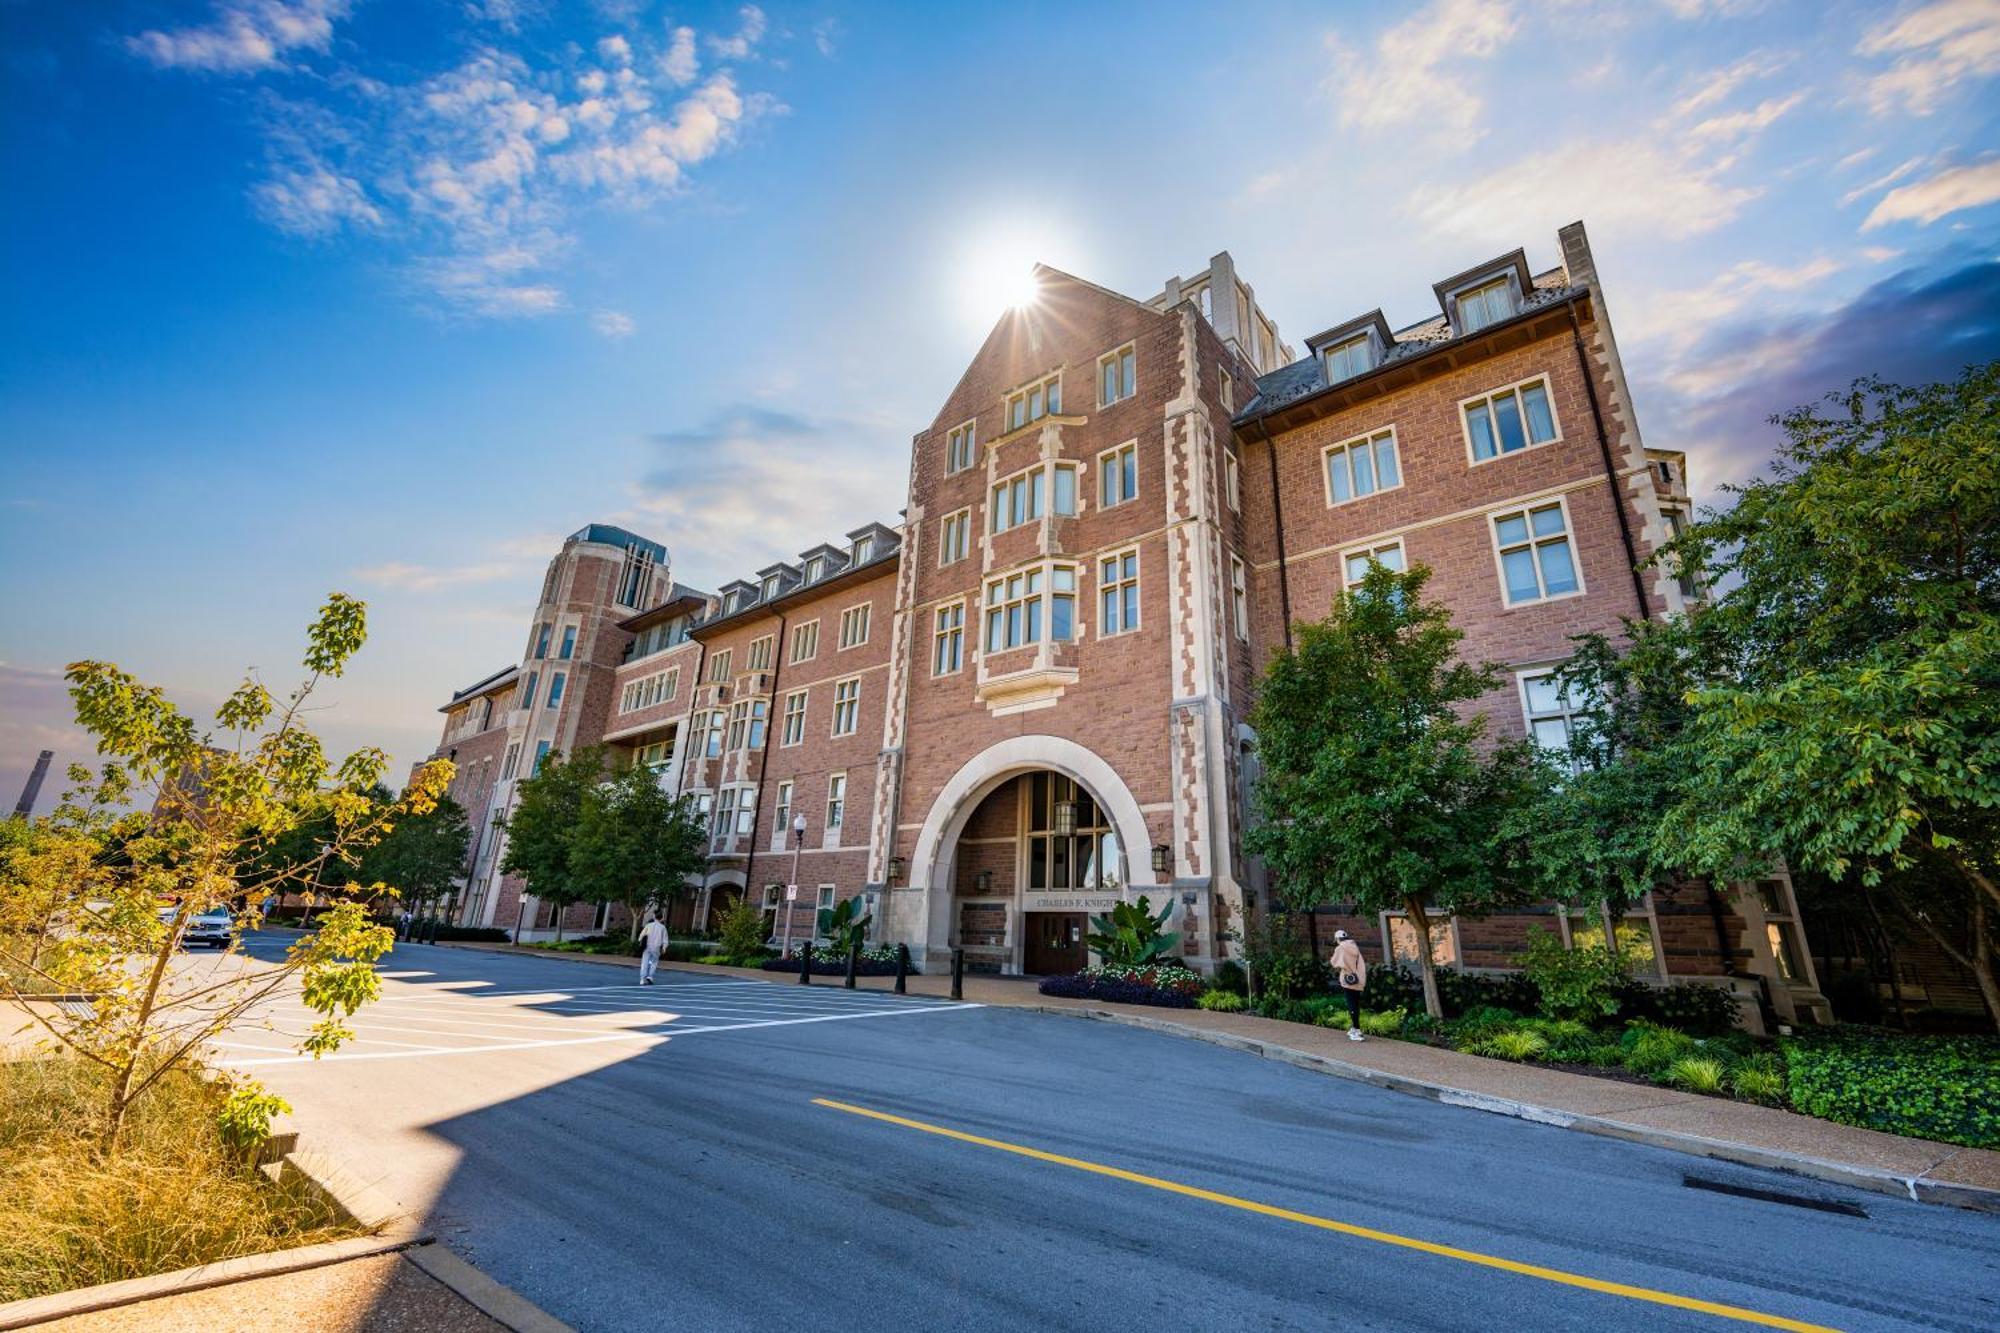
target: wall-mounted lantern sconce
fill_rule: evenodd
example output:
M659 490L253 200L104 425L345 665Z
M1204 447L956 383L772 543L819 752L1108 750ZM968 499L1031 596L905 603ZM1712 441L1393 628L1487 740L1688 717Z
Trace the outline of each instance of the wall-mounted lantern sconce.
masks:
M903 877L906 867L905 857L897 856L891 856L887 863L887 881L891 886Z
M981 870L975 874L974 879L977 893L983 896L991 893L993 881L993 873L989 870Z
M1056 835L1066 837L1074 835L1076 828L1077 802L1064 800L1056 802L1054 809L1054 831Z
M1153 846L1151 860L1152 868L1156 875L1166 875L1171 868L1171 848L1163 843Z

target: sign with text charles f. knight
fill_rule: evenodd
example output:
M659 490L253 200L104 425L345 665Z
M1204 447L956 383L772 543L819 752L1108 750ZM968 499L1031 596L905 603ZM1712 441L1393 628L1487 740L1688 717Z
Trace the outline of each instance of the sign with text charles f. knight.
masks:
M1109 911L1121 900L1119 894L1114 892L1030 892L1023 896L1023 911L1051 911L1100 913Z

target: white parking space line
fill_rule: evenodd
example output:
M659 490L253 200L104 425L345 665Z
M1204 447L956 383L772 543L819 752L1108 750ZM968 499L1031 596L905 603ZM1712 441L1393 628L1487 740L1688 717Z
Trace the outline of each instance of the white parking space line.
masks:
M303 1055L229 1060L236 1067L307 1063L323 1064L345 1060L440 1057L447 1055L468 1055L587 1045L621 1041L642 1041L657 1045L678 1037L712 1033L978 1008L976 1004L960 1003L875 1010L870 1012L825 1014L815 1016L780 1018L651 1031L632 1031L534 1041L504 1042L462 1047L379 1052L359 1051L339 1051L316 1058Z

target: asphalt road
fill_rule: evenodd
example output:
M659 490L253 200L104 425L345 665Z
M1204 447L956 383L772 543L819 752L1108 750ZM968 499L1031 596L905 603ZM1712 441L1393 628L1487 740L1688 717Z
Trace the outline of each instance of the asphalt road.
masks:
M626 973L587 964L407 945L385 962L385 999L355 1021L361 1040L319 1063L295 1060L281 1035L247 1032L227 1054L291 1100L310 1134L420 1213L452 1248L580 1330L675 1329L1577 1329L1781 1327L2000 1329L2000 1219L1831 1187L1427 1102L1162 1034L1003 1009L662 973L660 986L640 991ZM1687 1187L1688 1175L1864 1209L1863 1217Z

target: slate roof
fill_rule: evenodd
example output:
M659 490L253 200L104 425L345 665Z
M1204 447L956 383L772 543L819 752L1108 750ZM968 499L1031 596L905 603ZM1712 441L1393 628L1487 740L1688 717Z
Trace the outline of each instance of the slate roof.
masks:
M1241 425L1329 387L1324 376L1324 362L1316 352L1256 379L1257 392L1233 420ZM1447 319L1442 313L1395 331L1392 343L1386 348L1380 364L1363 374L1411 357L1425 354L1456 340ZM1517 316L1559 302L1583 290L1583 285L1569 283L1566 269L1557 268L1535 276L1532 290L1528 293Z
M868 523L848 534L847 544L823 543L801 552L797 564L781 561L760 571L761 575L777 574L778 586L770 596L762 596L762 579L738 580L724 586L724 593L734 590L748 593L733 609L724 610L720 604L714 612L690 622L690 633L710 632L738 618L767 610L799 593L812 591L846 580L848 576L892 566L901 556L901 538L896 529L880 523ZM851 560L854 542L864 537L872 539L868 558L857 563ZM815 558L820 562L820 575L809 582L804 579L804 565Z

